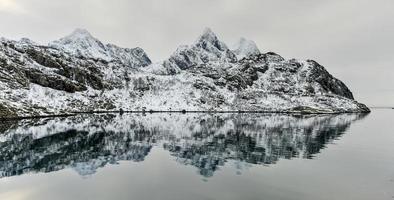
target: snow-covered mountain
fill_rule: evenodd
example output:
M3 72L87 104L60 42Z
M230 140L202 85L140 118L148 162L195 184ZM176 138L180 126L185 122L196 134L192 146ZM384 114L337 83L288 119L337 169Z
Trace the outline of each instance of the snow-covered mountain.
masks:
M65 37L58 40L49 43L49 47L61 50L70 54L77 57L88 58L92 58L109 62L115 62L117 61L127 66L132 67L136 67L145 66L151 64L150 60L144 51L140 48L135 48L131 49L127 48L121 48L115 45L111 44L104 44L100 41L92 36L89 32L83 29L76 29L73 33Z
M0 117L16 117L61 114L84 111L137 110L154 110L167 111L172 110L207 111L237 111L334 113L339 112L369 112L366 106L355 101L351 92L344 83L330 75L322 66L313 60L301 61L294 59L286 60L274 52L261 53L254 42L243 39L231 51L211 29L206 29L200 37L193 44L180 46L169 58L161 62L153 63L141 48L123 48L110 44L104 44L85 30L77 29L70 35L43 46L26 39L14 41L1 38L0 43Z
M198 66L209 63L235 63L237 60L235 54L228 48L226 44L219 40L217 36L213 33L211 29L206 28L203 33L193 45L188 45L180 46L171 56L168 60L164 61L163 65L167 68L175 69L172 71L177 71L190 69L192 67Z

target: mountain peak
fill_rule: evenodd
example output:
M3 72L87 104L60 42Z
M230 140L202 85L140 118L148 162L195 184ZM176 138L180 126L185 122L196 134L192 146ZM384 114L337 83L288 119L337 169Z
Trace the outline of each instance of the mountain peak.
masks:
M151 61L143 50L139 48L132 49L119 47L115 45L111 44L104 44L98 39L92 36L87 30L83 29L77 28L69 35L58 40L49 43L50 47L64 51L75 56L88 58L99 59L104 60L108 62L115 60L128 66L133 67L148 66L151 62Z
M216 34L212 31L212 29L208 27L206 27L203 32L202 36L206 35L215 36L216 38Z
M236 55L228 49L227 45L223 42L219 40L215 33L209 28L205 28L205 29L198 39L193 45L181 46L173 53L169 59L164 62L165 67L168 72L171 73L175 72L179 69L183 70L191 67L200 65L205 63L212 62L235 63L237 60Z
M235 54L236 54L238 59L241 59L248 56L255 54L259 54L260 52L260 51L255 42L251 40L241 37L235 45L233 45L232 49Z
M78 28L74 30L69 36L82 37L93 37L86 29Z
M77 28L69 35L58 40L51 42L49 46L59 49L63 50L74 55L92 58L100 58L106 60L110 59L107 52L105 45L100 41L92 36L86 29Z
M84 41L99 42L99 40L94 37L90 32L85 29L77 28L70 34L60 39L60 40L77 41Z
M205 42L203 41L211 43L218 41L218 38L216 34L209 28L205 28L203 32L200 36L197 41L198 42L196 43Z
M73 43L101 43L100 41L92 36L92 34L85 29L77 28L70 34L58 40L51 42L52 43L68 44Z

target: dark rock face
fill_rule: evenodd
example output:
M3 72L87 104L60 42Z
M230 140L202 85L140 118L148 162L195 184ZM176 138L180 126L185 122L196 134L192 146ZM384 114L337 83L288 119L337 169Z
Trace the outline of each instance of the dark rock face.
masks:
M51 54L48 48L37 49L28 47L26 50L26 54L36 62L41 65L49 68L58 69L53 72L61 76L52 77L53 78L57 79L52 81L43 81L43 79L52 79L49 77L44 77L47 75L40 73L39 69L34 72L29 72L33 70L25 70L27 77L33 83L35 83L45 87L48 87L59 90L63 90L67 92L83 91L87 89L84 84L88 85L95 89L100 90L104 88L104 82L102 79L102 73L94 67L94 63L84 63L81 67L74 67L77 63L67 62L65 58L55 54ZM62 76L66 78L68 80L62 80ZM51 82L55 84L42 83L45 82ZM73 80L79 83L72 83ZM85 64L88 66L83 66Z
M17 117L17 115L15 111L5 105L0 104L0 119L4 117L10 118Z
M48 87L54 89L72 93L79 91L84 91L87 89L85 85L82 85L78 83L75 83L71 81L60 76L50 76L42 73L41 71L37 70L25 70L25 74L28 79L33 83L40 85L44 87Z
M0 58L0 81L1 81L6 84L12 89L21 88L25 88L28 86L29 82L25 75L23 71L19 70L16 66L11 64L11 65L6 62L8 61L2 60Z
M315 61L311 60L308 60L308 64L309 63L313 66L310 72L310 74L307 78L307 81L312 82L314 81L320 84L323 89L327 92L328 92L342 96L350 99L354 99L352 92L351 92L343 82L335 78L324 69L324 67L319 64Z
M25 50L26 49L22 49L22 52L24 52L32 59L39 64L43 66L45 66L51 68L59 69L63 67L62 63L63 63L61 59L60 58L56 58L55 55L48 55L48 53L44 48L42 49L28 48ZM19 50L21 49L17 49L15 50Z

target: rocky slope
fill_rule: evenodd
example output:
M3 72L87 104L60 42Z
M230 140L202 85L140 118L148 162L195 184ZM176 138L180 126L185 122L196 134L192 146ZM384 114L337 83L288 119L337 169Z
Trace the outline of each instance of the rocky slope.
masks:
M141 48L122 48L115 45L102 43L85 30L78 29L70 35L44 46L27 39L16 41L0 38L0 118L60 114L85 111L136 110L154 110L167 111L172 110L207 111L231 111L296 112L330 113L347 112L370 112L366 106L355 101L351 92L344 83L330 75L322 66L313 60L301 61L293 59L287 60L272 52L261 53L253 41L243 39L231 50L210 29L206 29L194 44L179 47L168 59L162 62L153 63Z

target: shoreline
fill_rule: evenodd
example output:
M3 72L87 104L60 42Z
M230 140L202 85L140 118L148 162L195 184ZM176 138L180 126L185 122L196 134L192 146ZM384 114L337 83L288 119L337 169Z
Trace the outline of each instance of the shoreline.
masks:
M269 114L285 114L290 115L288 114L297 115L327 115L350 114L367 114L371 112L319 112L297 111L189 111L185 110L167 111L157 111L153 110L145 111L130 111L116 110L114 111L95 111L75 112L71 112L67 114L40 115L27 116L9 117L0 117L0 121L8 121L28 119L52 118L63 117L69 117L84 114L114 114L137 113L143 114L150 113L148 114L158 113L179 113L183 114L192 113L206 113L210 114L221 113L221 114L228 113L237 113L241 114L245 113L254 114L252 113ZM386 108L389 109L394 109L394 108Z

